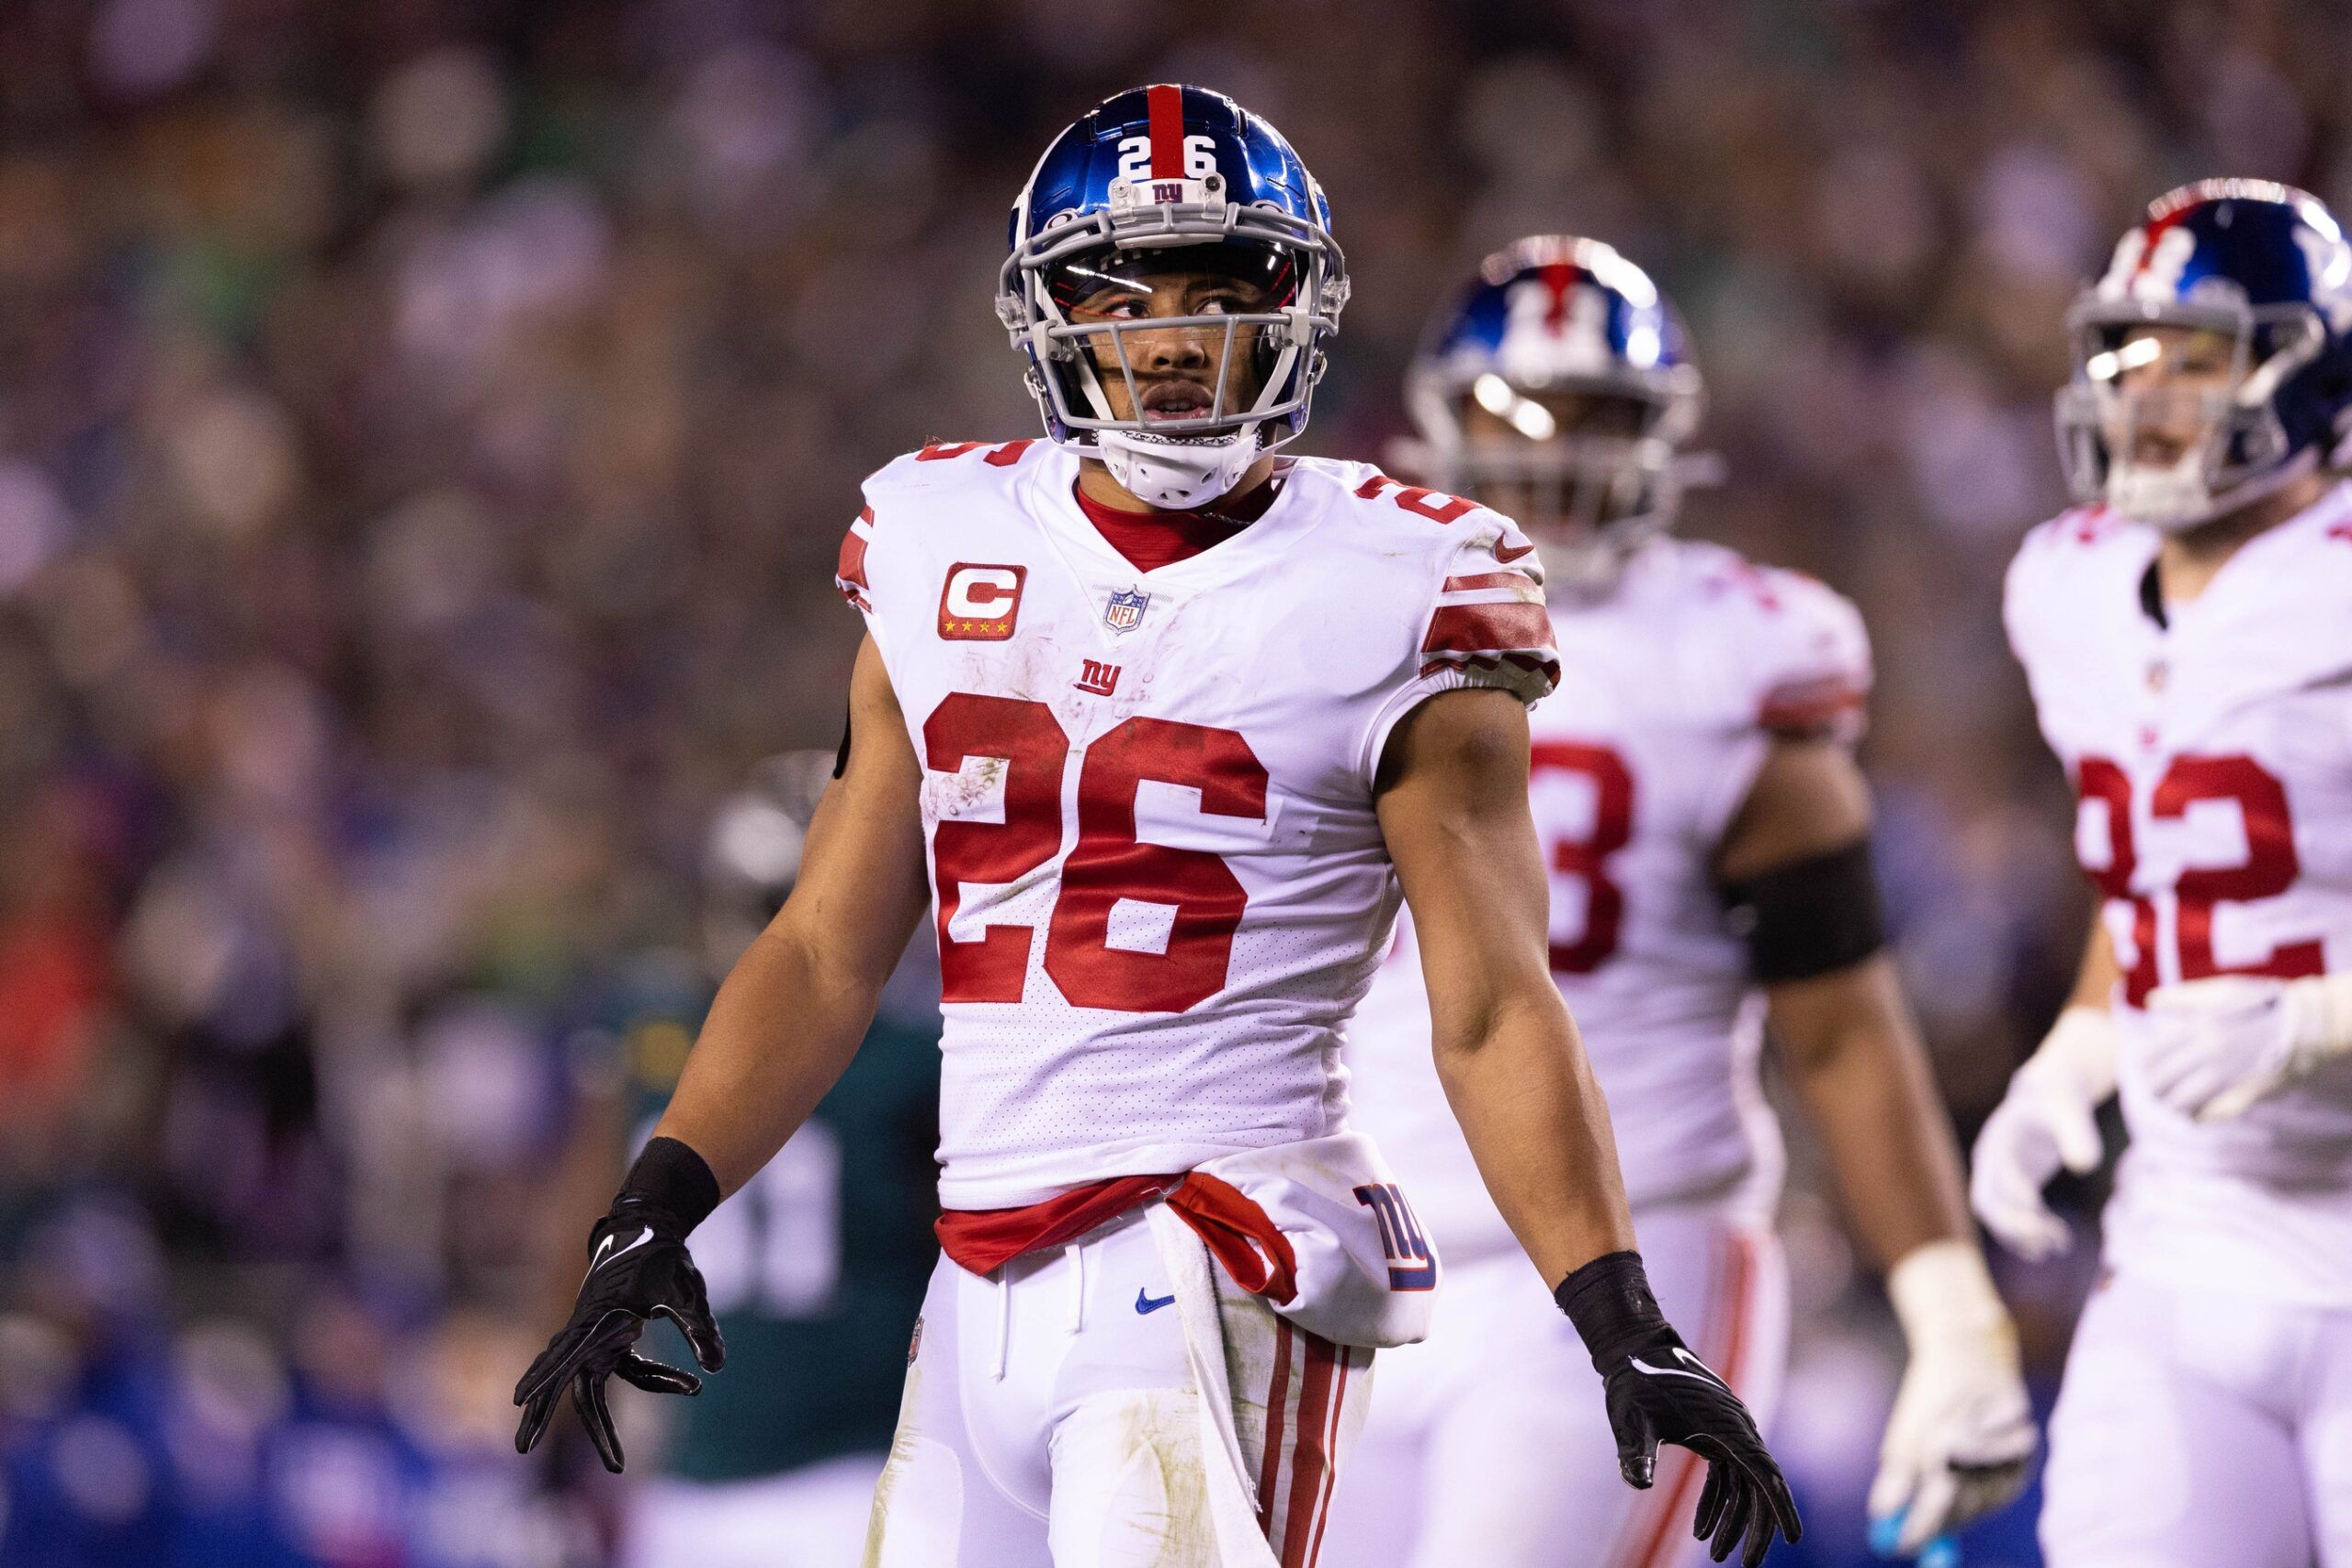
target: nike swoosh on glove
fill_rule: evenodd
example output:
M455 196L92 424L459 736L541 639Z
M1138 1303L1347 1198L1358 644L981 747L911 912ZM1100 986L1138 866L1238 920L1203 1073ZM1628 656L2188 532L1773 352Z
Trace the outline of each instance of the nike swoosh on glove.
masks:
M1672 1442L1698 1453L1709 1467L1694 1519L1694 1535L1709 1543L1711 1558L1721 1562L1745 1538L1744 1568L1758 1568L1776 1533L1794 1542L1803 1530L1791 1491L1744 1404L1719 1375L1690 1350L1657 1307L1637 1252L1622 1251L1604 1255L1575 1269L1555 1289L1555 1299L1575 1325L1604 1382L1606 1410L1617 1444L1622 1473L1628 1484L1645 1490L1654 1483L1658 1443Z
M1622 1473L1628 1483L1645 1490L1654 1481L1657 1444L1677 1443L1700 1455L1709 1466L1693 1522L1694 1535L1708 1541L1711 1559L1722 1562L1745 1537L1744 1568L1760 1565L1776 1532L1794 1542L1803 1529L1794 1502L1780 1469L1764 1444L1747 1408L1724 1381L1694 1355L1669 1326L1603 1370L1608 1416L1617 1441Z
M685 1226L677 1217L656 1206L623 1199L596 1226L591 1236L591 1261L571 1317L519 1381L513 1398L523 1412L515 1440L518 1452L529 1453L547 1429L559 1400L567 1392L606 1470L618 1474L626 1462L605 1396L605 1379L614 1376L648 1392L694 1395L702 1386L695 1374L639 1355L633 1348L650 1318L666 1317L678 1325L703 1372L718 1372L725 1362L724 1344L708 1305L706 1285L684 1244Z

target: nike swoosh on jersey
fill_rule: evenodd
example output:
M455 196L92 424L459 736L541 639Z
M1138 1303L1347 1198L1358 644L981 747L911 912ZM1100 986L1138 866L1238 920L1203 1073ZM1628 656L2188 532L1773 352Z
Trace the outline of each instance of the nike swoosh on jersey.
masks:
M1146 1288L1139 1287L1135 1305L1137 1314L1147 1314L1171 1304L1176 1299L1173 1293L1160 1298L1148 1297Z

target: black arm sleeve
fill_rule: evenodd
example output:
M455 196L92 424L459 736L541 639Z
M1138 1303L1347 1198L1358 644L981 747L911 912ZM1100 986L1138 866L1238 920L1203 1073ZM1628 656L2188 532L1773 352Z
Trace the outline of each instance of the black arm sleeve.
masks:
M1735 927L1747 942L1754 977L1765 984L1806 979L1847 967L1876 953L1884 946L1884 922L1867 837L1844 848L1773 870L1721 889Z

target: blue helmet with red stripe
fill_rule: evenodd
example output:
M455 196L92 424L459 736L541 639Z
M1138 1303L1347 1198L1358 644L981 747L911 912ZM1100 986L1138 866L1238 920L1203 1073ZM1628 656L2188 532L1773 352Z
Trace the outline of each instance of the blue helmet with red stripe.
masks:
M1115 95L1062 132L1046 151L1012 210L1010 254L1001 274L998 312L1029 365L1027 382L1055 444L1103 460L1125 487L1154 506L1199 506L1227 491L1255 458L1302 432L1349 285L1321 188L1278 130L1221 93L1166 84ZM1181 290L1164 287L1170 276L1191 279Z
M2075 374L2055 399L2059 440L2069 485L2082 501L2103 501L2127 516L2165 529L2190 528L2244 505L2302 474L2338 462L2352 412L2352 249L2326 206L2303 191L2265 181L2218 179L2180 187L2154 202L2145 220L2121 236L2104 275L2083 292L2068 316ZM2165 367L2182 329L2206 333L2207 364L2193 380L2138 373Z
M1418 438L1399 444L1396 462L1435 488L1470 494L1515 516L1544 547L1547 571L1566 584L1605 587L1632 549L1671 525L1684 486L1705 474L1708 461L1684 453L1701 418L1703 389L1677 311L1645 272L1608 244L1587 238L1535 235L1494 253L1432 320L1408 376L1406 397Z

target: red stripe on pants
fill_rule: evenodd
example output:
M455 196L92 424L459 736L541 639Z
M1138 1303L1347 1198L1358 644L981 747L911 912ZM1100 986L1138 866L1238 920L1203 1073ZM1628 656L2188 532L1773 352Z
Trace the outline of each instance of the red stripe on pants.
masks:
M1289 1393L1293 1329L1287 1319L1277 1318L1277 1334L1273 1370L1267 1401L1261 1474L1259 1483L1259 1522L1261 1529L1272 1540L1272 1517L1276 1483L1279 1477L1283 1427Z
M1300 1329L1306 1347L1289 1492L1279 1554L1282 1568L1305 1568L1309 1539L1329 1466L1328 1438L1337 1348L1331 1341Z
M1326 1465L1326 1478L1322 1495L1317 1506L1317 1517L1304 1568L1315 1568L1329 1516L1330 1498L1336 1485L1336 1458L1343 1403L1349 1372L1352 1370L1355 1350L1343 1347L1339 1353L1338 1380L1332 1403L1330 1421L1324 1446L1329 1461Z

